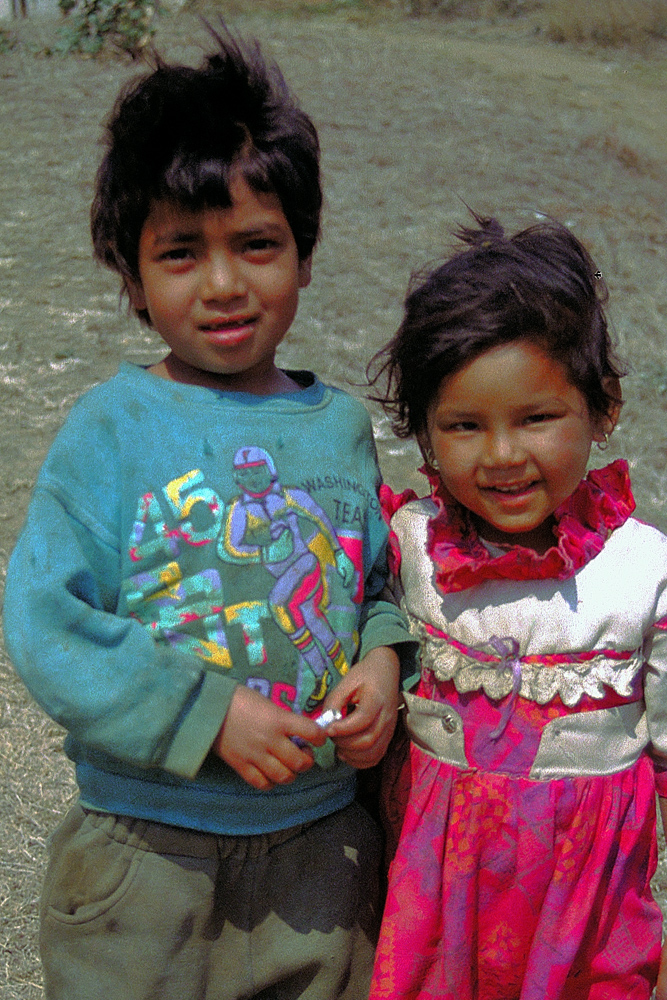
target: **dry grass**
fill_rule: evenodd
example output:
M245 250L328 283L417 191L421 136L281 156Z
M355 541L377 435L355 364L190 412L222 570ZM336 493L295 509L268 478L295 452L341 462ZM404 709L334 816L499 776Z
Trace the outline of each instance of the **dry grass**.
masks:
M494 20L505 18L528 21L536 31L543 31L550 40L561 43L642 50L659 40L667 40L667 0L392 0L356 0L357 7L372 9L378 6L393 9L417 17L435 15L449 19ZM319 0L308 0L314 6Z
M259 36L280 63L318 125L323 145L327 201L323 242L282 361L288 367L314 366L329 382L361 377L366 360L394 330L409 271L441 253L452 229L465 218L462 201L497 215L511 228L529 224L538 209L566 221L589 246L611 289L610 314L623 351L632 364L620 426L601 461L624 455L630 459L641 516L667 530L667 344L667 241L664 224L665 148L664 62L623 53L583 53L545 42L543 35L471 38L448 22L430 23L393 17L388 28L379 20L348 25L363 9L405 13L403 0L250 0L254 18L233 20L233 25ZM4 469L0 470L0 567L4 566L44 452L75 397L91 382L111 375L121 357L141 362L157 358L146 334L117 311L117 283L91 264L86 219L100 123L119 85L135 70L109 62L33 59L27 42L1 57L0 170L7 193L0 209L0 437ZM0 801L0 997L4 1000L42 1000L37 947L37 910L47 839L74 793L71 769L61 750L62 734L35 706L0 655L0 761L4 792ZM413 451L391 436L381 417L375 413L384 472L394 488L421 487ZM198 60L202 33L192 19L173 23L165 45L166 56ZM248 8L248 0L219 0L227 17ZM667 896L667 868L662 860L656 884L661 902ZM292 20L287 16L297 3L309 15Z
M586 0L552 0L544 5L543 15L548 37L557 42L590 43L607 47L627 47L641 49L654 40L667 38L667 0Z
M507 19L526 23L529 28L537 32L544 32L549 39L556 42L617 48L643 49L657 40L667 40L667 0L252 0L255 12L304 16L346 14L356 20L367 20L378 14L384 16L392 14L419 18L433 16L449 20L488 21ZM222 0L225 14L234 16L248 11L248 0ZM202 0L186 0L186 5L199 9L202 5Z
M404 0L403 9L412 16L440 15L449 18L486 19L495 18L499 16L517 18L541 7L543 0ZM368 0L372 6L374 0Z
M36 948L38 929L38 903L46 854L46 837L59 821L75 791L70 766L62 753L62 732L32 703L21 684L13 675L5 657L0 658L0 686L2 690L2 715L0 719L0 772L3 778L3 792L0 808L0 828L2 832L2 852L0 859L0 994L4 1000L38 1000L43 997L40 966Z

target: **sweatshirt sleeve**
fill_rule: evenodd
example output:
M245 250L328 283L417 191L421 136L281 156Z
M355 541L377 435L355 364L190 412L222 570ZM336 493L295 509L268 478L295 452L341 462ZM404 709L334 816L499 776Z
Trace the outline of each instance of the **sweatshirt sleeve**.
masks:
M198 657L155 642L147 629L135 620L115 615L120 579L120 554L110 539L101 537L80 519L73 517L55 492L38 484L32 499L25 526L10 561L4 607L5 643L16 670L40 706L78 741L126 763L148 768L159 767L188 778L195 775L223 722L236 682L208 669Z
M411 649L415 644L409 632L404 617L397 605L385 600L375 599L366 602L360 620L360 635L361 639L359 659L378 646L395 646L403 644L410 644Z
M359 659L378 646L400 646L401 659L413 650L415 644L410 634L406 619L387 587L388 572L387 549L389 534L388 527L382 515L380 501L381 478L370 418L365 414L367 429L366 441L368 477L373 486L376 498L369 520L368 537L366 541L367 563L369 568L366 574L364 600L359 623L360 642Z

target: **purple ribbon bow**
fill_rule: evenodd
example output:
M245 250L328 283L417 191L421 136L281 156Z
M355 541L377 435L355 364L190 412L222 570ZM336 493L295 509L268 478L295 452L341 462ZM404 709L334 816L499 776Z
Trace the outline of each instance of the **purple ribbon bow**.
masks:
M492 635L488 641L489 645L500 655L501 659L492 665L499 670L510 666L512 671L512 690L511 695L504 708L498 725L489 735L491 739L496 740L502 735L506 728L513 710L516 699L520 691L522 680L521 664L518 656L520 647L518 641L512 637L506 637L502 638Z

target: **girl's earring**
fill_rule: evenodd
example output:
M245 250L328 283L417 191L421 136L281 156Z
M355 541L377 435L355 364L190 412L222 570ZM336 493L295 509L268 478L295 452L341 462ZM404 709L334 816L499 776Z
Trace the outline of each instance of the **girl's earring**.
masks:
M606 451L609 445L609 434L605 432L603 441L597 441L597 447L602 451Z

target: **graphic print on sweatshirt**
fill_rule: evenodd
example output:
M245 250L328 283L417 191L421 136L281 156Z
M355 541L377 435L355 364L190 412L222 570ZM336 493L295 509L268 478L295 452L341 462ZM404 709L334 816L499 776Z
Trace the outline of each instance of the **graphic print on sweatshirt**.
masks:
M336 680L346 674L357 647L356 623L363 596L363 539L366 511L364 505L352 506L331 489L328 504L331 517L303 487L283 485L270 452L255 445L237 449L232 470L237 492L225 501L206 482L202 470L194 469L140 498L128 553L137 570L124 582L123 593L127 613L149 628L157 640L196 654L287 709L314 714ZM336 530L332 519L342 523Z

